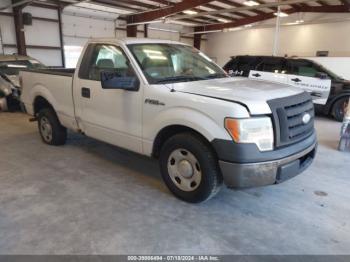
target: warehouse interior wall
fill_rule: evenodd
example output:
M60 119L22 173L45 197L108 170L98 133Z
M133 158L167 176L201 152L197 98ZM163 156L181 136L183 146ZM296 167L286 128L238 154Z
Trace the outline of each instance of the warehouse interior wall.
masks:
M66 67L71 68L75 67L83 47L88 40L92 38L99 38L103 37L110 38L122 38L126 37L126 20L118 19L118 15L109 13L96 11L88 11L71 6L64 9L62 15L62 25L65 61ZM62 60L60 46L58 15L57 10L30 6L26 6L23 11L31 13L33 17L47 18L46 21L33 19L33 24L24 27L27 46L45 46L45 48L31 48L27 47L27 54L37 59L46 65L59 67L62 66ZM148 25L148 37L151 38L179 41L193 46L193 35L185 36L182 34L192 32L191 28L182 26L162 23ZM0 14L0 53L9 54L17 53L15 29L13 16ZM144 25L139 25L137 37L144 37L143 29ZM205 50L206 40L204 37L201 46ZM3 10L11 14L11 10ZM10 5L10 0L3 0L8 2Z
M350 57L350 21L341 22L284 26L281 27L279 41L278 55L282 56L289 55L287 56L311 57L316 56L316 51L329 51L329 56L334 57ZM208 34L208 38L206 50L207 54L215 60L220 65L224 65L231 56L240 55L272 55L273 49L274 35L275 29L273 26L268 28L252 28L229 32L221 32Z

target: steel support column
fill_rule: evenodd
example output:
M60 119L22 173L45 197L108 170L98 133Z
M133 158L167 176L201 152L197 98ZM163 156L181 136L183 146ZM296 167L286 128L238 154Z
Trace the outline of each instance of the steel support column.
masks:
M63 37L62 22L62 9L63 9L60 5L57 10L58 17L59 33L60 42L61 52L61 56L62 66L65 67L65 62L64 45Z
M23 19L22 12L23 6L17 6L13 8L14 20L15 29L16 33L16 37L17 53L20 55L27 55L26 48L25 37Z

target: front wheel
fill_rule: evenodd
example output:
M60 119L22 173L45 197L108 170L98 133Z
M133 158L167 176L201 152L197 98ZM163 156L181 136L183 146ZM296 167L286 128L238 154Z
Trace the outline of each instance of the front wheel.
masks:
M337 122L342 122L346 112L349 105L348 106L349 101L349 97L345 97L338 99L334 104L332 108L332 114L335 120L339 121Z
M196 203L207 200L214 196L219 190L222 184L222 176L219 168L217 159L214 153L206 141L198 136L191 133L183 133L174 136L167 140L161 149L160 158L160 166L163 179L170 191L177 197L187 202Z
M67 132L66 128L61 125L54 110L53 110L49 108L41 109L38 115L38 126L39 132L43 141L47 144L52 145L61 145L65 144L67 137Z

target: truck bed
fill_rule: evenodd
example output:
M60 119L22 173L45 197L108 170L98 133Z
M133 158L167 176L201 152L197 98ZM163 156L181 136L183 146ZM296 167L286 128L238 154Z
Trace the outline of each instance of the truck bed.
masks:
M37 73L45 74L58 75L64 76L68 76L72 77L74 75L75 69L76 68L47 68L45 69L34 69L20 70L23 71Z
M20 76L22 84L22 88L21 101L23 102L28 113L32 115L36 114L35 107L35 103L39 93L44 94L46 101L54 107L61 123L65 126L71 128L75 128L74 124L75 122L73 95L73 91L72 87L73 81L74 69L41 69L37 70L26 70L20 71Z

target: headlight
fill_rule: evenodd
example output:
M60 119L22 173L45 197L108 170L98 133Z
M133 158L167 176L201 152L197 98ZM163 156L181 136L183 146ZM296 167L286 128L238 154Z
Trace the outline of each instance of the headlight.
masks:
M273 149L274 137L272 123L270 117L253 117L251 118L241 119L225 118L225 127L231 136L233 140L237 143L255 143L260 151L267 151Z

